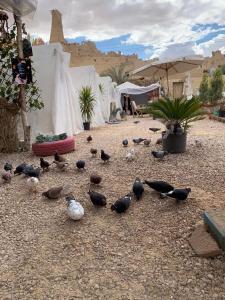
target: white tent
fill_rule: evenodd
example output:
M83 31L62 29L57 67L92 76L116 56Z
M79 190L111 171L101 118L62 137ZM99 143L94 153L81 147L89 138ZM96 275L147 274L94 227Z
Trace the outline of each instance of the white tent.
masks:
M139 86L129 82L126 82L118 86L117 87L118 92L121 94L123 93L136 95L146 93L154 90L160 88L160 83L156 83L145 87L143 86Z
M106 103L104 103L99 89L99 76L96 72L93 66L89 66L74 68L69 68L70 54L63 51L62 45L57 43L58 44L53 44L33 47L33 61L36 72L35 76L39 87L41 91L41 96L44 103L44 109L37 111L33 111L29 113L29 123L31 126L32 131L31 135L33 140L39 133L44 134L58 134L65 132L69 135L77 134L83 130L83 121L81 115L79 101L79 92L82 87L87 85L91 86L96 98L96 102L91 126L95 127L103 125L109 116L109 110L110 102L114 101L112 93L110 90L114 90L113 84L107 79L100 79L107 82L107 88L108 94ZM103 113L107 108L107 114Z

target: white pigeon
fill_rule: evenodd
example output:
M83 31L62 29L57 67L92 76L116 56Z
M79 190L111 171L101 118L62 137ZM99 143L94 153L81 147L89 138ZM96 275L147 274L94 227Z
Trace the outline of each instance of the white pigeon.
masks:
M80 220L84 215L84 209L81 204L74 199L74 197L68 196L66 197L67 205L67 213L70 218L74 220Z
M39 179L35 177L31 177L27 179L27 185L30 191L33 192L37 192L37 188L39 184Z
M128 161L133 161L135 158L136 154L134 149L131 149L131 151L130 149L126 155L127 162Z
M201 148L202 146L202 141L198 139L196 139L195 142L196 147Z

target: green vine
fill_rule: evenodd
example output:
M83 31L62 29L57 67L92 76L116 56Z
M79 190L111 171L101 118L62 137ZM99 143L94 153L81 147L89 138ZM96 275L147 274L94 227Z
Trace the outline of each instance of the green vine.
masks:
M19 96L19 86L13 82L12 77L12 64L11 59L18 56L16 41L16 27L14 24L9 31L2 38L0 35L0 97L5 98L9 102L17 103ZM27 106L28 110L39 110L43 108L45 104L41 100L41 93L36 81L34 79L33 83L27 84L25 85ZM33 78L35 78L35 69L32 67Z

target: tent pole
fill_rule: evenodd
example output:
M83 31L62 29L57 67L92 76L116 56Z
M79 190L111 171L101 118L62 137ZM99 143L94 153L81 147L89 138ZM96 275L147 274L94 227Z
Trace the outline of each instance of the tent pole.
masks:
M25 151L29 151L30 149L30 127L28 124L26 112L26 101L25 90L25 86L24 84L20 84L19 87L20 89L18 102L19 102L21 118L23 127L24 135L24 147L23 147ZM14 17L17 29L17 44L19 59L24 59L23 49L22 32L22 21L20 16L13 15L15 16Z
M167 84L167 96L169 96L169 83L168 72L168 68L166 68L166 72Z

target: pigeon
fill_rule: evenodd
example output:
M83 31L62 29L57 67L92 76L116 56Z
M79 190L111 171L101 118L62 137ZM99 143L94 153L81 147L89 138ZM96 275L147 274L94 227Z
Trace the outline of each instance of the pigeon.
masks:
M123 146L126 147L128 146L128 140L126 139L125 138L122 142Z
M35 177L31 177L27 179L27 185L31 193L32 192L37 192L37 188L39 184L39 179Z
M147 139L139 138L135 138L137 139L133 139L133 143L137 145L138 145L142 142L146 140Z
M158 138L156 142L156 145L158 145L162 144L162 138Z
M144 188L143 184L139 178L137 177L134 182L133 187L133 192L135 195L137 200L140 200L144 192Z
M41 167L43 171L48 171L49 169L50 163L49 162L45 160L41 157L40 160L40 167Z
M91 135L89 136L88 136L86 140L87 140L88 144L89 143L93 140Z
M150 145L151 141L151 139L147 139L145 140L144 141L144 145L148 147Z
M13 164L11 164L7 162L6 162L4 166L4 170L7 172L10 171L8 172L12 173L13 166L11 165Z
M129 161L129 162L134 160L136 156L135 151L134 149L130 149L126 155L126 160Z
M146 180L142 183L149 185L148 186L151 188L156 191L160 193L167 193L174 190L174 187L168 183L164 181L150 181Z
M94 204L92 205L99 206L106 206L107 203L106 198L104 195L94 191L90 191L89 189L88 195L89 194L91 202Z
M97 153L97 149L92 148L91 147L90 152L92 155L92 157L96 157Z
M25 168L25 167L29 166L25 163L21 163L23 164L18 165L15 170L14 173L14 175L18 174L18 175L22 174Z
M70 218L74 220L80 220L84 215L84 209L82 205L77 201L76 201L74 196L70 195L71 196L67 196L65 199L67 203L67 213Z
M68 160L66 158L61 155L58 154L58 151L54 151L54 161L62 162L66 162Z
M83 160L78 160L76 163L76 167L80 170L84 170L85 165L85 161Z
M12 175L10 171L4 171L6 172L2 173L2 177L1 175L3 181L6 183L10 183L12 178Z
M189 188L185 188L183 189L175 189L166 193L163 193L163 195L176 199L176 201L178 204L181 200L182 201L186 200L188 196L191 191L191 189Z
M55 166L61 171L66 171L67 167L68 169L69 163L67 162L62 162L54 161L52 162L57 165Z
M195 142L196 147L201 148L202 146L202 142L200 140L196 139Z
M136 124L140 123L140 121L136 120L138 121L135 121L132 123Z
M159 128L149 128L149 130L155 133L157 133L155 132L162 130Z
M22 173L26 176L31 177L35 177L39 179L41 172L41 168L36 168L35 170L33 166L26 166L23 171Z
M61 197L65 192L65 188L62 186L58 186L60 187L55 187L51 188L45 192L42 193L42 196L44 196L49 199L57 199Z
M103 151L105 150L101 150L101 158L103 161L104 162L108 162L110 158L110 156Z
M92 174L90 177L90 181L92 184L96 184L96 185L101 183L102 179L99 175L95 174Z
M129 207L131 203L131 198L130 194L128 194L123 197L119 199L113 204L111 206L111 210L114 211L114 210L118 213L122 213L126 211Z
M166 151L160 150L158 151L152 151L151 153L153 156L154 157L158 159L162 159L161 160L165 157L164 156L168 154L168 152Z

